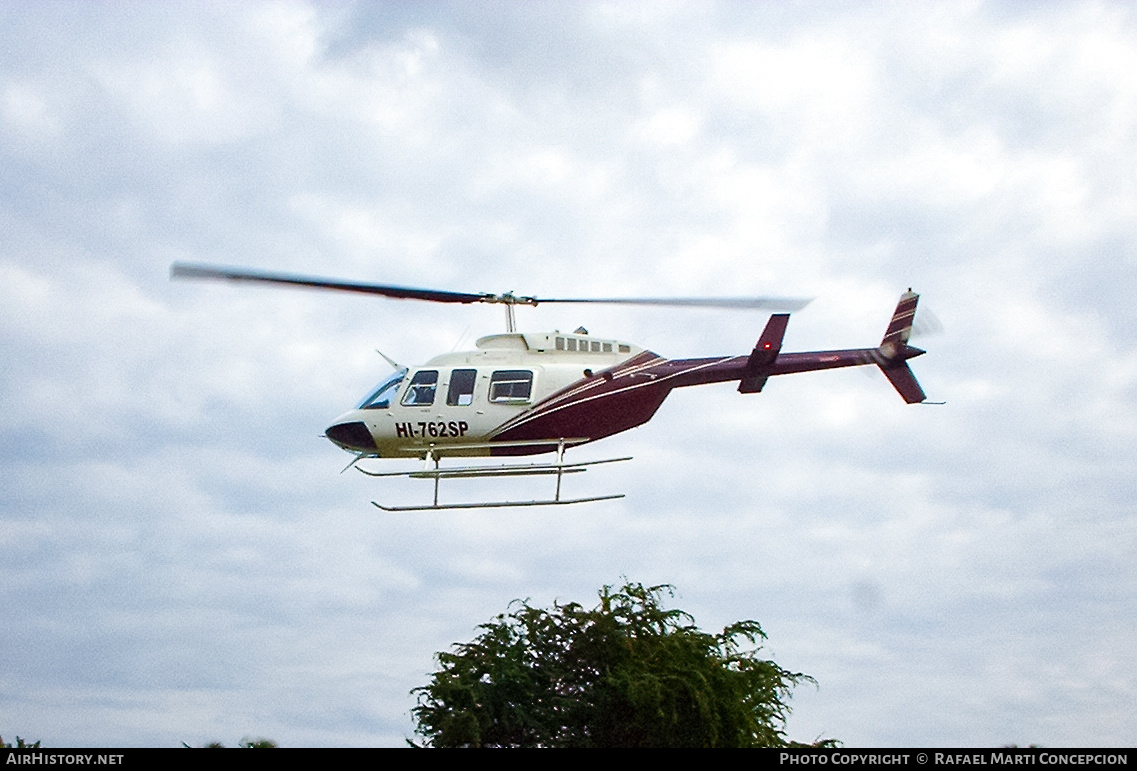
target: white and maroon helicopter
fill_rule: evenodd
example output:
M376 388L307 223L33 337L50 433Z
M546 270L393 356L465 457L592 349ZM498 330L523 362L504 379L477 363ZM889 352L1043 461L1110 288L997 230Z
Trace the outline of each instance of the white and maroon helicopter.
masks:
M268 283L446 303L493 303L505 306L507 332L479 338L475 351L442 354L415 368L399 367L353 408L338 417L324 433L331 442L356 456L349 468L362 460L380 458L420 458L425 467L411 471L378 472L355 467L369 476L426 478L434 481L433 503L419 506L376 506L389 512L570 504L622 498L623 494L570 498L561 497L562 476L594 465L629 460L628 456L567 464L564 450L631 429L649 421L673 388L737 380L739 393L760 393L770 376L817 370L868 365L877 365L907 403L921 403L927 399L906 361L925 352L908 344L919 296L909 289L902 295L879 347L786 353L780 351L790 313L772 313L753 350L745 355L689 359L668 359L627 342L593 337L580 328L574 333L517 333L514 306L544 303L577 303L796 310L809 302L790 298L618 298L596 299L541 298L428 290L205 265L174 263L171 277ZM555 496L544 500L439 503L440 479L526 476L555 475ZM443 457L522 456L556 452L555 462L440 467Z

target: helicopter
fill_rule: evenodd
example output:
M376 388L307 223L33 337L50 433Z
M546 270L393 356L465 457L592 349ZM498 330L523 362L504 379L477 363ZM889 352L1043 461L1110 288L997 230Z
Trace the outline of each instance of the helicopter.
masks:
M563 498L562 477L598 465L631 460L623 457L568 463L565 450L630 430L649 421L674 388L737 381L740 394L760 393L771 376L827 369L876 365L907 404L926 403L926 395L906 362L926 352L908 344L919 296L910 288L902 294L879 346L868 348L782 353L782 343L791 313L809 301L785 297L688 298L539 298L512 294L468 293L395 286L199 264L173 263L170 277L260 283L359 293L432 302L501 304L506 310L506 332L478 338L474 351L446 353L412 368L387 360L395 369L351 409L338 416L325 431L326 439L356 457L347 465L373 477L406 477L433 480L433 503L409 506L373 505L391 512L576 504L623 498L623 494ZM515 307L544 303L593 303L654 306L707 307L774 310L749 354L689 359L669 359L623 340L594 337L581 327L574 332L525 333L516 330ZM549 498L521 501L439 502L440 480L533 476L555 476L555 494ZM555 452L555 460L536 463L505 462L499 465L440 466L443 458L531 456ZM360 461L392 458L420 458L424 467L410 471L374 471L359 465Z

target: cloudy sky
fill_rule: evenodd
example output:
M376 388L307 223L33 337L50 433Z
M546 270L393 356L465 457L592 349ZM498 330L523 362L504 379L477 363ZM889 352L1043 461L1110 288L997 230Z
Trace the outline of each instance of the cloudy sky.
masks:
M668 583L704 630L754 618L768 631L768 655L819 682L796 690L788 733L801 741L834 736L852 746L1137 744L1137 309L1137 11L1129 3L698 3L0 3L0 539L0 731L57 746L174 746L265 735L285 746L400 745L413 734L411 689L427 682L434 656L519 599L590 602L604 583ZM584 296L789 294L816 298L790 321L785 350L875 346L902 291L913 286L941 333L915 341L930 351L912 366L935 406L906 406L878 371L851 370L778 377L756 396L723 384L675 392L648 426L578 451L581 458L636 456L570 481L574 493L626 492L626 499L578 507L389 515L369 503L425 501L423 485L339 473L350 458L320 434L389 369L375 349L410 365L503 329L498 307L445 307L303 291L168 280L176 259L465 291ZM747 353L767 319L758 313L546 306L518 311L526 330L587 328L673 357ZM458 486L454 497L542 494L517 480L503 491Z

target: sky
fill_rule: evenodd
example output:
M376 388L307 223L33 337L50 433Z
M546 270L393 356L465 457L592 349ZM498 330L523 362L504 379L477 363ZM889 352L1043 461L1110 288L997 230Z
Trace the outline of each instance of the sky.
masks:
M414 735L412 689L428 682L436 653L466 640L513 601L591 603L602 585L665 584L705 631L752 618L768 633L763 655L817 680L794 690L788 736L864 746L1133 746L1137 741L1137 308L1137 8L1124 2L92 3L0 1L0 603L0 733L59 746L175 746L267 736L284 746L404 746ZM761 394L739 395L730 383L675 391L648 425L575 451L580 459L635 456L566 481L567 492L627 497L583 506L388 514L370 504L426 502L426 483L340 473L350 458L321 434L390 370L376 350L411 366L504 329L502 310L168 279L176 260L452 290L557 296L784 295L815 298L790 320L783 351L876 346L904 289L920 292L923 355L911 365L935 406L907 406L875 368L774 377ZM748 353L767 319L761 312L545 305L517 311L523 330L588 329L674 358ZM544 496L531 479L455 486L454 499Z

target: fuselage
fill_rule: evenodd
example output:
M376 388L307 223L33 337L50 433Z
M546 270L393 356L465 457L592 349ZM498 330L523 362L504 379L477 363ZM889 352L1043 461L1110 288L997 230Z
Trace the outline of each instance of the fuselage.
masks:
M789 314L772 314L754 349L748 355L689 359L667 359L629 343L594 338L583 333L508 333L479 338L476 351L446 354L417 367L401 369L384 381L354 409L340 416L325 432L330 441L357 455L375 457L422 457L426 455L530 455L604 438L648 422L673 388L739 380L738 390L745 394L761 392L769 376L873 364L878 366L907 403L920 403L926 398L906 362L925 352L906 343L918 297L909 290L902 297L880 346L869 348L781 353L781 345Z
M598 405L586 415L582 408L591 382L611 383L623 363L639 360L660 361L659 357L626 342L555 332L498 334L478 339L477 350L440 355L421 366L396 371L354 409L339 416L326 433L331 441L350 452L382 457L420 457L432 447L451 455L494 455L535 454L555 448L558 439L593 440L630 428L651 417L658 402L643 419L627 424L632 415L617 407L617 414L607 419L600 415L615 404Z

